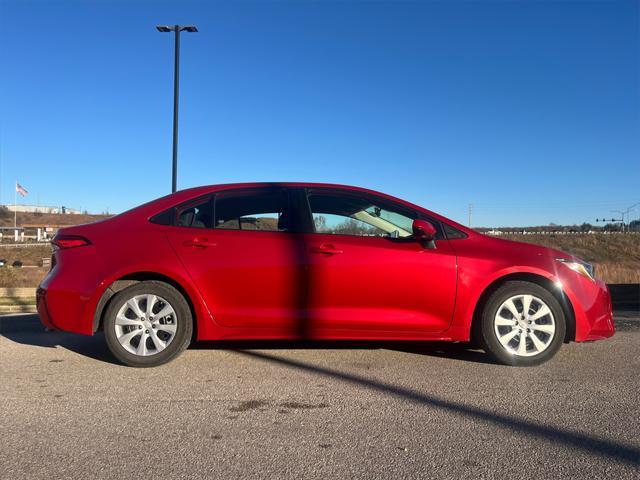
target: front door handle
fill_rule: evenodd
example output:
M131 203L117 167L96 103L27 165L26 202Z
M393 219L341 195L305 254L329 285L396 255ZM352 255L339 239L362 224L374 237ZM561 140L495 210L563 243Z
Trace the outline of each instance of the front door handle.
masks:
M311 253L330 255L342 254L343 250L339 249L336 249L332 244L322 244L319 246L310 248Z
M217 243L208 241L207 237L195 237L195 238L183 242L183 245L189 247L205 248L217 246Z

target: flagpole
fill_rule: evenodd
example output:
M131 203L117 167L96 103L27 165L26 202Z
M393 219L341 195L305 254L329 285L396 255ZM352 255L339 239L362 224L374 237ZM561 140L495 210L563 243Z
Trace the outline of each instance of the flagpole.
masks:
M16 179L16 184L14 190L14 228L17 228L17 192L18 182Z

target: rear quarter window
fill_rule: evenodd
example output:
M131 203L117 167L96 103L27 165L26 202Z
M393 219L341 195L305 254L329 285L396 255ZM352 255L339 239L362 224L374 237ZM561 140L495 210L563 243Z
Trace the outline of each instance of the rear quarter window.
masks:
M446 237L448 240L461 239L467 238L467 234L463 232L452 226L445 223L442 223L444 232L445 232Z
M155 224L176 226L192 228L212 228L213 220L211 196L206 196L179 205L168 209L155 215L148 220Z

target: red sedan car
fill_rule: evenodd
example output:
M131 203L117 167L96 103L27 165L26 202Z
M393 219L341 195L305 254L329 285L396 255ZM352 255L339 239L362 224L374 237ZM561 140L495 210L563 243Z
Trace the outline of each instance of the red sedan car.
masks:
M49 328L90 335L102 329L113 356L129 366L156 366L177 357L194 340L243 339L321 339L474 341L499 361L511 365L535 365L552 357L564 342L598 340L614 334L611 301L606 285L595 278L592 266L568 254L548 248L487 237L428 210L396 198L362 188L322 184L282 183L219 185L189 189L158 199L101 222L61 229L54 239L52 268L37 291L39 318Z

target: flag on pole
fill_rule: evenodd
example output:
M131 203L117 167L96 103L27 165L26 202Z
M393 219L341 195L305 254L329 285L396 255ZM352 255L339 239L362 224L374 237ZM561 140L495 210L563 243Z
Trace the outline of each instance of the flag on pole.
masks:
M26 189L17 182L16 183L16 192L22 196L23 197L27 196L28 192Z

